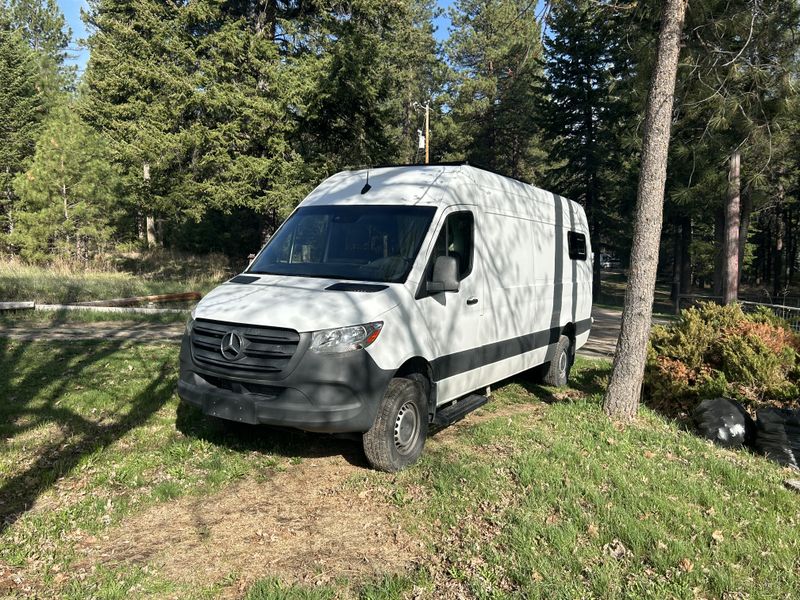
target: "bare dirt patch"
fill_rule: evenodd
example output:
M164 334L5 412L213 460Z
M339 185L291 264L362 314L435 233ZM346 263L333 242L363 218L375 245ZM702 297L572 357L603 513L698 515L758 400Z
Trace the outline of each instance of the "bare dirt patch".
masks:
M424 547L402 529L397 509L378 498L361 493L347 485L348 478L360 471L339 457L308 461L277 474L267 482L243 481L210 496L184 498L158 505L129 518L100 538L84 540L82 549L85 556L78 568L88 569L97 564L113 567L127 564L146 565L170 580L207 585L237 576L239 590L245 589L248 582L270 576L289 582L324 583L340 576L357 580L390 573L409 573L418 563Z

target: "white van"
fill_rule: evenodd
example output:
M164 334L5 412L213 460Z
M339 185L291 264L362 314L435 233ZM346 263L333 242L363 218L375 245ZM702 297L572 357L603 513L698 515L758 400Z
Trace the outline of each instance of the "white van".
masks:
M486 402L486 397L475 391L536 366L547 384L565 386L576 349L586 343L591 325L591 250L585 213L579 204L527 184L467 165L389 167L338 173L321 183L293 212L243 273L215 289L195 307L181 347L179 396L208 415L247 423L286 426L309 431L362 433L366 456L375 468L394 472L414 462L421 452L430 426L446 426Z

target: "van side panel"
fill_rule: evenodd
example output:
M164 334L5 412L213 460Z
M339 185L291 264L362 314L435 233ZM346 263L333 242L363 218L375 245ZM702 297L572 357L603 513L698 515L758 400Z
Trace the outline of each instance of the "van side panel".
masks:
M481 327L485 346L475 349L484 362L470 378L475 390L546 362L555 352L556 343L565 327L572 323L576 331L575 343L576 349L584 344L589 334L591 307L591 283L592 279L591 248L586 217L580 205L548 192L513 182L504 190L502 177L496 187L476 186L472 192L483 209L482 242L476 249L485 268L486 288ZM580 232L586 236L587 256L585 260L569 259L568 231ZM458 397L447 381L442 381L438 400L440 404Z

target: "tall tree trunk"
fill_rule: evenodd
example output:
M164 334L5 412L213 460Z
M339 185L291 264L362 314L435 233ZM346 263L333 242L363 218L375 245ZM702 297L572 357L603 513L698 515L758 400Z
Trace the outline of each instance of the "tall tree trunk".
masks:
M680 276L680 287L681 293L686 294L691 293L692 283L691 248L692 234L692 225L690 217L683 217L680 224L681 230L681 253Z
M687 0L666 0L663 7L656 62L653 72L647 102L631 259L630 277L627 285L619 339L610 382L604 400L603 409L612 419L631 420L638 410L651 322L663 212L663 206L675 84Z
M782 278L784 245L784 237L783 200L784 194L782 185L779 183L779 201L775 210L775 237L773 259L773 283L772 290L773 302L778 303L778 298L782 291Z
M763 285L767 288L771 279L773 257L774 253L772 240L773 228L771 223L772 219L768 219L767 222L766 236L762 236L763 246L765 249L765 253L764 268L762 273L763 279Z
M724 279L725 233L725 216L724 207L720 207L714 210L714 268L712 276L712 294L720 299L723 295L724 289L723 281Z
M784 211L784 247L783 278L784 287L788 288L791 282L792 265L794 254L794 246L793 217L792 205L788 204Z
M723 304L730 304L736 301L738 296L739 268L739 258L740 246L739 242L740 228L740 154L738 149L731 154L729 164L729 179L728 194L725 211L725 231L723 293Z
M787 210L786 230L788 235L786 274L786 280L787 286L791 286L794 278L797 253L797 238L795 225L794 212L790 206Z
M145 219L145 231L147 246L150 248L156 246L156 240L155 218L151 213L147 213ZM143 162L143 179L147 196L148 203L149 203L150 187L150 166L149 162Z
M672 283L670 297L673 303L677 303L681 292L680 288L681 278L682 250L681 229L676 222L674 227L673 236L673 253L672 276Z
M742 276L744 264L746 246L749 232L750 222L752 211L752 198L748 189L742 194L741 201L741 214L739 238L739 265L740 275L739 280L742 281Z

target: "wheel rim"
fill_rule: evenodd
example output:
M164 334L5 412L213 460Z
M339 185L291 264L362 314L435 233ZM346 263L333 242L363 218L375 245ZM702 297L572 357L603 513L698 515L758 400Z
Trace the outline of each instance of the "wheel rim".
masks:
M562 352L559 358L559 370L561 374L565 374L567 369L568 360L566 352Z
M415 403L411 401L406 401L400 408L397 415L394 427L394 443L399 454L408 454L412 450L416 443L419 436L419 425L420 421L418 411Z

